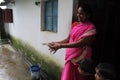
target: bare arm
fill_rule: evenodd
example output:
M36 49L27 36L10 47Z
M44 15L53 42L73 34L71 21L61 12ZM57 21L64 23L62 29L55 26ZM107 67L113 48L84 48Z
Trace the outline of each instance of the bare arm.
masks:
M79 47L90 46L90 45L92 42L92 40L94 36L87 36L89 37L85 37L76 42L70 43L54 43L50 44L49 48L50 47L49 51L50 49L50 53L51 52L55 53L58 49L63 48L75 48Z
M63 43L61 44L61 48L71 48L78 47L82 47L88 45L86 46L90 46L95 36L95 35L92 34L96 34L96 29L92 30L91 30L87 32L85 34L84 33L82 37L84 38L81 38L79 41L71 43ZM85 37L83 36L87 36Z
M63 48L75 48L79 47L90 46L93 40L95 35L90 35L91 34L95 33L97 31L94 30L93 32L93 30L89 32L84 34L84 36L79 40L75 42L70 43L66 42L69 41L69 37L64 40L57 42L50 43L49 48L50 46L50 50L51 52L54 51L56 52L58 49ZM89 37L88 35L89 34ZM85 36L87 37L84 37Z
M62 48L74 48L86 46L86 45L90 46L93 40L94 36L87 36L89 37L85 37L76 42L70 43L61 43L60 46Z

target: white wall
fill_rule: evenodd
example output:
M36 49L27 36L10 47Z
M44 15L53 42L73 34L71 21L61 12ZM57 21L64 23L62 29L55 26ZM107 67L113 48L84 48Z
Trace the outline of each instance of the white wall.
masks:
M64 62L65 53L65 49L58 50L56 53L57 54L49 54L48 48L47 46L43 46L42 43L55 41L64 39L65 38L68 36L70 29L70 27L72 19L72 14L73 0L59 0L58 3L58 31L57 33L44 31L39 30L41 29L41 19L41 5L36 6L35 4L35 0L15 0L15 5L11 5L8 7L13 8L13 11L14 23L7 23L5 24L7 29L6 30L7 32L13 36L23 40L24 41L28 43L34 47L34 48L43 53L46 54L51 57L55 59L54 60L62 66L63 66Z

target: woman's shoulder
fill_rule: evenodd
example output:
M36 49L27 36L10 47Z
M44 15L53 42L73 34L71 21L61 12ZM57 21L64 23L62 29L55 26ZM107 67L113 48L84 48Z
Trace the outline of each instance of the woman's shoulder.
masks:
M87 24L89 27L96 28L94 24L95 23L89 22Z

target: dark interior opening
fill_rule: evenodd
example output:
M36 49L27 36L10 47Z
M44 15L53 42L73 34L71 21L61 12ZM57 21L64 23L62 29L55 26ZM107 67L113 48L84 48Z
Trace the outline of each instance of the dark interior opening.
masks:
M85 2L91 5L93 12L94 23L95 23L97 31L97 35L96 35L92 48L93 46L93 53L92 57L95 62L96 60L96 63L103 62L107 62L111 63L116 66L115 67L117 72L118 77L117 79L119 80L120 79L119 75L120 77L120 70L119 66L120 68L119 61L120 61L119 54L120 53L119 50L119 45L120 37L119 39L120 35L119 37L120 31L120 14L119 10L120 10L119 2L116 0L78 0L79 4L83 2Z

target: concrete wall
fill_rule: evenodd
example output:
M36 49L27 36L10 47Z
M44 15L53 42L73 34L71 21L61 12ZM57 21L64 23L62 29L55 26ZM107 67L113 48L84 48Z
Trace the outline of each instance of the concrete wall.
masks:
M54 41L61 40L67 37L69 33L71 25L72 17L73 4L73 0L59 0L58 3L58 31L57 33L45 31L41 31L40 28L41 30L41 5L35 5L35 0L15 0L15 4L9 4L8 7L9 8L13 9L13 14L14 22L12 23L5 23L6 32L11 35L17 38L18 38L34 47L37 50L47 55L55 60L56 62L62 66L63 66L64 62L65 53L65 49L58 50L56 53L57 54L49 54L48 48L47 46L43 46L42 43L50 42Z

